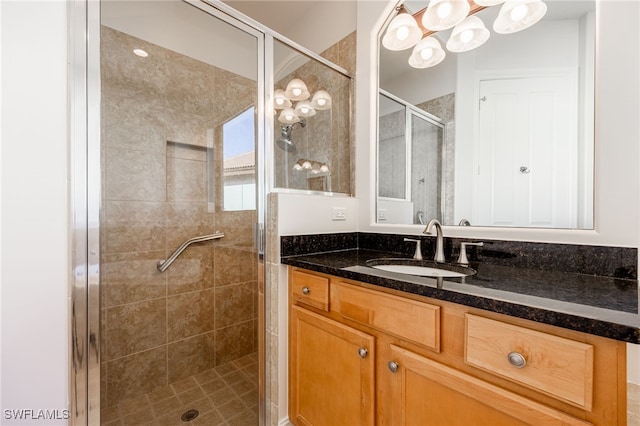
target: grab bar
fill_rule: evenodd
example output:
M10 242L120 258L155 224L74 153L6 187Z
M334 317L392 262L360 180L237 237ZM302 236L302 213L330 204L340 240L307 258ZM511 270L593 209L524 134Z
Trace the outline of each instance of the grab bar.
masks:
M192 238L186 241L177 249L173 253L170 257L165 260L158 261L157 267L158 271L163 272L167 269L184 250L191 244L211 240L222 238L226 235L220 232L215 232L217 233Z

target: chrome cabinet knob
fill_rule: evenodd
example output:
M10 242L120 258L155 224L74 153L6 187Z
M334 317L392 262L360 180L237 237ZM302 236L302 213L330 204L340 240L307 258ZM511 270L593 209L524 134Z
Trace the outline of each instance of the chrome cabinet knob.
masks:
M393 361L389 361L388 363L388 367L391 372L395 373L398 371L399 365L397 362Z
M302 288L302 292L304 295L308 295L310 293L310 289L308 287L304 287Z
M368 354L368 350L366 348L362 347L358 349L358 354L362 359L366 358Z
M517 368L522 368L526 366L526 360L524 356L520 353L516 352L510 352L507 357L510 364Z

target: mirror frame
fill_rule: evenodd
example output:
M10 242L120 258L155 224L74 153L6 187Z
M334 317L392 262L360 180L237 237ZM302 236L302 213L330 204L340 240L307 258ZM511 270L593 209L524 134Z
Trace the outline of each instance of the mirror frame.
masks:
M637 142L640 138L640 128L637 124L640 107L639 91L637 87L629 87L627 83L636 81L640 69L635 42L640 36L640 31L634 19L640 11L640 5L633 2L596 0L595 138L594 230L575 230L540 228L517 228L444 226L446 237L510 240L637 247L640 235L639 222L636 217L640 203L640 177L637 166L640 154ZM357 192L361 198L361 207L359 232L398 233L421 235L423 229L422 225L389 225L375 223L376 188L375 184L377 164L375 156L377 135L378 51L379 37L391 13L400 2L396 0L387 0L383 2L364 2L358 10L358 70L356 107L357 163L368 166L358 168L356 178ZM624 197L620 197L618 191L608 191L604 188L619 188L624 183ZM634 53L621 58L620 51ZM613 66L623 60L626 67ZM616 49L605 49L616 45ZM606 135L606 144L602 141Z

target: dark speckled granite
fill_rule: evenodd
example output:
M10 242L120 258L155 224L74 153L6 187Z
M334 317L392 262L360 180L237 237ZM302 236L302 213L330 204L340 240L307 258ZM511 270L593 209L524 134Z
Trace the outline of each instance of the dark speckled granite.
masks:
M358 248L358 233L353 232L351 233L323 234L288 236L282 236L280 242L281 247L280 251L282 257L313 253L317 253L341 250Z
M597 274L601 269L586 267L587 273L576 273L576 267L555 258L567 253L568 248L562 249L553 244L535 244L526 246L526 253L519 253L524 243L497 242L481 248L489 251L491 261L486 261L486 251L475 253L471 265L478 273L472 277L438 279L397 274L378 270L366 266L366 261L373 258L407 257L412 254L413 246L403 241L404 236L392 236L387 239L376 239L374 234L359 233L356 237L360 249L349 247L342 251L335 245L333 253L324 246L325 253L281 257L283 263L391 289L398 290L580 331L623 341L640 344L639 294L635 266L621 275L635 278L617 278L617 269L631 264L636 257L635 249L600 247L571 246L569 258L589 263L589 256L593 256L591 262L604 268L609 275ZM549 263L519 257L533 257L534 253L548 259ZM451 259L455 241L450 244L447 259ZM553 252L555 256L546 256L545 248ZM404 244L409 245L410 250L401 251ZM349 235L348 241L353 244L353 234ZM424 249L425 258L429 257L429 251ZM423 237L427 246L429 237ZM371 244L378 250L370 250Z
M479 247L468 246L467 250L468 258L472 261L511 267L614 277L620 278L637 279L637 249L633 248L541 243L488 240L445 238L445 254L448 261L455 261L459 253L460 241L483 241L485 246ZM281 257L358 248L368 250L376 250L412 256L415 246L414 242L405 242L404 238L420 239L422 251L425 259L433 258L435 250L435 237L424 236L352 232L348 233L289 236L281 237Z

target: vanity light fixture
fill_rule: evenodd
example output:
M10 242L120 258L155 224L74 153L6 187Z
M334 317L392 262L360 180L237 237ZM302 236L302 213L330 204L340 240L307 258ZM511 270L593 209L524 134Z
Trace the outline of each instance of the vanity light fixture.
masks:
M325 90L318 90L309 101L311 95L305 82L298 78L294 78L287 85L285 90L279 89L274 90L274 108L277 115L277 110L281 110L277 118L279 122L283 124L280 130L280 137L276 140L276 144L286 152L291 153L296 152L296 146L292 139L292 133L295 126L306 127L306 119L315 115L317 110L326 110L331 109L332 103L332 99L329 93ZM296 163L293 168L298 171L305 169L305 164L301 163Z
M325 173L329 173L329 168L327 164L318 161L306 159L303 158L298 160L297 161L292 168L296 171L304 171L309 172L314 174Z
M309 101L311 95L304 81L298 78L293 78L287 85L286 89L276 89L274 92L274 110L282 110L278 117L278 121L284 124L292 124L300 121L301 118L311 117L315 115L317 110L324 110L331 109L332 105L332 99L329 93L325 90L318 90Z
M443 60L445 55L441 48L435 46L432 41L424 42L436 32L454 27L446 46L450 52L463 52L471 50L485 43L489 37L489 33L481 19L473 15L486 8L504 3L493 25L494 32L501 34L508 34L523 30L535 24L546 14L547 6L542 0L430 0L429 6L411 15L403 5L397 8L398 13L391 21L382 39L383 46L389 50L403 50L414 47L408 63L413 67L424 68L434 66ZM415 36L417 26L420 36Z

